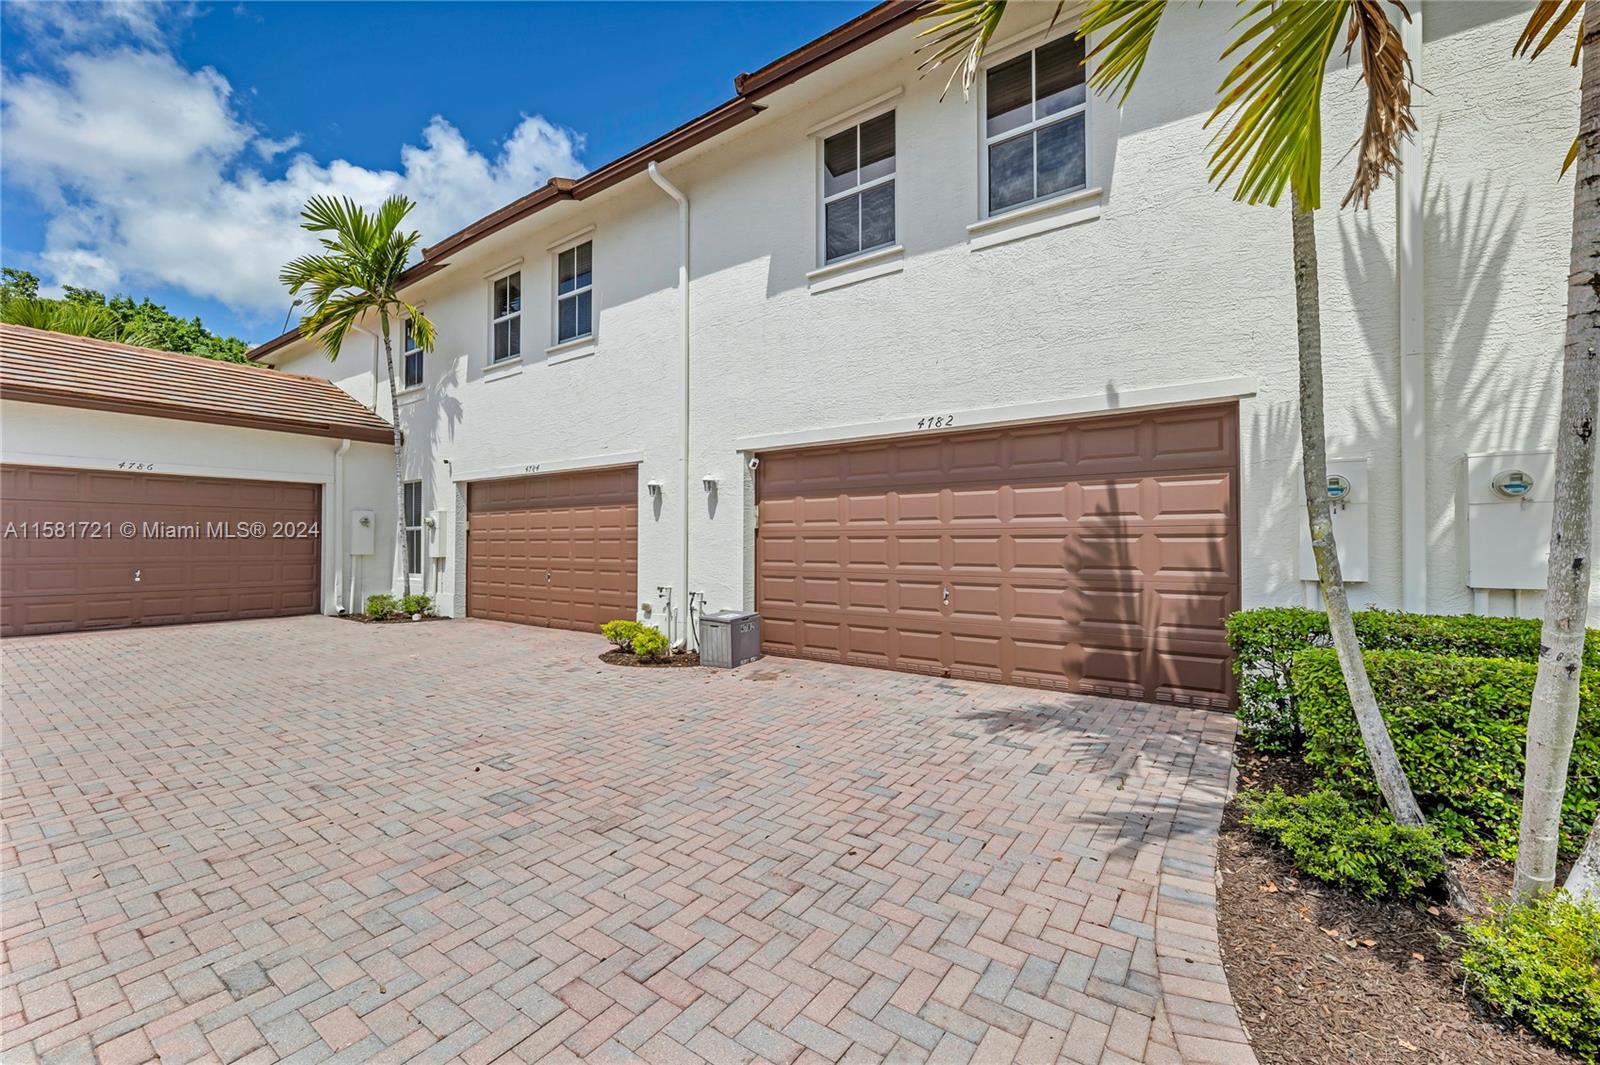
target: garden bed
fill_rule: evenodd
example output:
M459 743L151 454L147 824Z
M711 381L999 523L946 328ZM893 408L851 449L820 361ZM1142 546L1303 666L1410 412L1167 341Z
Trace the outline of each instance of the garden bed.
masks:
M700 665L700 658L697 651L685 651L663 657L643 658L631 652L613 649L599 655L600 660L610 665L652 668L695 667Z
M1464 1065L1468 1063L1568 1063L1580 1060L1497 1018L1463 991L1460 962L1462 915L1439 902L1369 901L1347 891L1302 876L1286 855L1245 826L1236 800L1227 806L1219 844L1219 935L1229 984L1261 1065ZM1241 741L1236 755L1240 789L1282 787L1288 793L1308 791L1315 775L1295 759L1262 756ZM1468 894L1481 905L1507 897L1512 876L1509 864L1478 857L1451 861Z
M363 614L346 613L338 616L344 619L365 624L407 624L419 622L447 621L452 619L447 617L433 614L425 614L418 618L407 615L403 615L384 617L374 617Z

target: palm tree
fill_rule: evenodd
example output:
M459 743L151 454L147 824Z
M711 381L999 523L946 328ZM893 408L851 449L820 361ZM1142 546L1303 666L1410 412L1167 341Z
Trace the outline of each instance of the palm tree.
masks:
M320 341L331 361L337 359L346 336L365 316L375 316L384 347L391 405L391 421L395 426L396 553L402 572L404 594L410 596L410 566L400 558L405 549L403 439L398 426L398 401L390 325L392 318L410 319L413 342L424 352L434 349L434 325L415 307L399 297L396 285L421 237L417 231L402 233L398 229L415 204L404 196L390 196L375 213L370 213L350 199L319 195L308 202L302 213L302 228L318 235L324 252L296 258L284 266L279 277L294 296L303 296L307 312L298 322L301 335Z
M1539 664L1529 714L1522 814L1512 896L1521 902L1554 888L1562 806L1576 726L1590 584L1596 436L1600 433L1600 296L1593 259L1600 242L1600 2L1576 0L1542 0L1514 47L1514 54L1537 57L1576 19L1579 39L1571 60L1582 67L1579 131L1566 165L1577 163L1562 390L1558 421L1552 525ZM1573 893L1600 897L1600 826L1598 822L1566 884Z
M0 322L70 335L144 346L157 346L157 338L135 326L124 323L110 308L102 305L53 299L23 297L0 301Z
M1223 120L1211 157L1211 179L1219 185L1235 182L1235 200L1276 206L1289 192L1298 344L1300 424L1305 497L1313 550L1329 620L1330 632L1375 779L1396 822L1410 826L1426 823L1374 697L1361 652L1337 555L1327 486L1319 293L1314 212L1320 205L1321 101L1327 67L1343 36L1346 56L1359 51L1368 98L1365 124L1357 147L1355 178L1342 203L1365 205L1382 178L1397 169L1399 140L1415 132L1410 96L1410 64L1399 35L1379 0L1309 0L1295 4L1257 0L1240 20L1222 58L1238 57L1221 84L1220 97L1207 123ZM1095 0L1081 20L1077 36L1102 35L1086 54L1090 86L1125 101L1140 74L1167 0ZM923 17L935 23L921 35L933 37L924 69L957 59L945 89L959 76L969 92L984 50L1004 14L1007 0L945 0ZM1453 875L1448 875L1452 901L1465 909L1471 906Z

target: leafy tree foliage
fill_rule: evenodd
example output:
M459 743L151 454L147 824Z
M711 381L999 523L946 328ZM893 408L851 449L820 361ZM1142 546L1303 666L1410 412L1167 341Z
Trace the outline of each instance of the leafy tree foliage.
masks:
M39 277L28 271L3 267L0 283L0 320L60 332L112 340L232 362L246 362L249 345L239 338L219 336L204 327L199 316L183 319L146 297L137 303L129 295L106 296L103 292L68 285L59 300L39 297Z

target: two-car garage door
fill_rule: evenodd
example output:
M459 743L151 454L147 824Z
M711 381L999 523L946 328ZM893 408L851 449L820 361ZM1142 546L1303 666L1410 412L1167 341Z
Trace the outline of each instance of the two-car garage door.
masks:
M766 648L771 653L1147 700L1227 707L1234 691L1222 620L1239 605L1238 408L1228 405L763 454L758 476L757 579Z
M206 478L76 469L5 465L0 476L0 636L314 613L319 609L321 494L317 484Z

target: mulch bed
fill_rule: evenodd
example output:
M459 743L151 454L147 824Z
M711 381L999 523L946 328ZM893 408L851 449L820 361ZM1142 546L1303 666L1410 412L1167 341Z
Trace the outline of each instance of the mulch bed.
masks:
M1570 1063L1578 1059L1501 1020L1464 992L1459 964L1460 936L1451 936L1463 917L1440 902L1372 902L1300 875L1287 858L1243 825L1236 801L1226 808L1219 846L1219 932L1226 974L1261 1065L1520 1065L1524 1063ZM1288 792L1308 791L1314 778L1300 762L1259 755L1241 743L1236 754L1240 788L1281 786ZM1503 900L1509 892L1511 868L1502 861L1474 857L1451 862L1474 901Z
M408 615L384 618L375 618L362 614L347 613L339 616L346 620L367 624L406 624L417 623L417 620ZM452 619L438 615L424 615L420 618L420 622L448 621Z
M700 665L700 657L697 651L689 651L677 653L665 658L655 659L642 659L631 652L612 649L600 655L600 660L612 665L647 668L695 667Z

